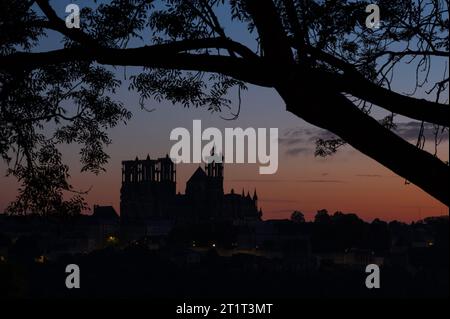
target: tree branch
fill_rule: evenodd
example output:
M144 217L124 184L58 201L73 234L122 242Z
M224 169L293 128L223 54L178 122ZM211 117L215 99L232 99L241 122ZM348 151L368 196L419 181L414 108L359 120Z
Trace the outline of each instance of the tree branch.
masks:
M277 10L272 0L246 0L245 2L247 10L252 17L259 35L262 49L263 49L264 57L271 62L289 64L294 64L294 60L290 44L285 32Z
M373 55L373 56L369 57L368 61L372 61L377 59L385 55L395 56L399 56L401 57L410 55L417 56L425 56L446 57L450 57L450 53L445 51L433 50L426 51L414 50L406 50L402 51L383 51Z
M310 123L334 133L355 148L419 187L448 206L450 204L449 197L449 166L431 154L414 146L383 126L377 121L360 110L351 102L339 93L316 94L315 84L308 80L299 78L285 85L277 86L277 90L285 101L287 106L287 110L295 114ZM304 107L305 103L309 107Z
M41 53L15 53L11 55L0 57L0 69L36 68L57 63L64 63L76 61L96 61L101 64L114 65L154 67L222 73L252 84L268 87L273 87L275 80L275 75L283 76L282 69L288 69L292 72L297 68L296 72L316 83L321 83L334 90L348 93L363 100L377 105L391 112L414 119L449 127L449 106L421 99L417 99L399 94L374 84L355 72L347 68L344 74L335 74L305 67L270 63L266 63L250 50L238 43L220 38L189 40L131 49L117 49L95 48L91 49L77 48L65 49ZM198 54L178 53L185 51L201 49L202 48L228 48L246 58ZM345 67L345 62L333 57L335 59Z
M99 48L69 48L40 53L30 53L22 52L0 57L0 69L6 70L29 69L39 68L49 65L79 61L95 61L104 65L136 66L171 69L200 71L225 74L256 85L267 86L273 86L273 81L265 71L259 57L251 51L243 46L232 41L221 39L206 39L202 40L188 40L158 45L127 49ZM202 48L231 48L247 58L201 54L180 53L183 51L196 50Z
M39 6L48 19L48 22L45 27L59 32L74 41L87 46L99 46L99 42L87 34L75 28L71 29L67 28L64 21L58 17L56 13L50 5L48 0L36 0L36 2Z
M323 61L343 71L345 74L334 74L317 71L312 71L322 73L315 76L320 76L330 81L329 85L342 91L351 94L356 97L376 105L394 113L418 120L449 127L450 113L450 106L422 99L414 98L397 93L373 83L368 80L359 73L354 66L336 57L318 49L311 47L307 47L308 51L318 59ZM304 73L309 71L301 70Z

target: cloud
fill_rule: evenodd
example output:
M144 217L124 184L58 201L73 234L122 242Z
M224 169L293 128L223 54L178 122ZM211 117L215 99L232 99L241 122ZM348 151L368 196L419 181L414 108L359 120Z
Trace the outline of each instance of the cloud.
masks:
M292 212L296 209L279 209L277 210L272 210L268 212L268 216L270 214L287 213L294 213Z
M314 179L310 180L302 180L298 182L307 183L347 183L347 181L343 180L331 180L317 179Z
M282 138L280 138L280 143L286 145L292 145L307 142L314 142L318 139L334 139L338 137L332 133L322 129L311 127L313 128L295 127L286 130ZM421 126L421 122L415 121L411 121L409 122L396 123L396 127L395 132L406 140L416 140L419 134ZM435 125L428 123L424 123L424 131L426 139L434 139ZM449 135L448 130L446 130L440 135L442 140L449 141Z
M285 149L285 154L288 156L295 157L295 156L312 154L314 153L315 145L316 140L321 139L329 139L336 138L334 135L324 130L312 127L304 128L306 127L297 127L293 128L290 128L285 131L282 137L279 138L279 142L281 146Z
M286 155L291 156L297 156L302 154L306 154L312 152L311 148L301 147L294 147L296 148L291 148L285 151Z
M282 203L297 203L301 201L297 200L281 199L262 199L258 200L261 202L265 202Z
M325 130L313 127L296 127L287 129L279 140L280 145L282 146L286 155L292 157L313 154L315 149L315 142L320 139L326 140L335 139L338 137L337 136ZM421 128L421 123L416 121L411 121L409 122L397 123L394 132L403 138L415 144ZM436 128L433 124L425 123L424 126L424 134L426 141L433 142ZM448 142L449 138L448 129L443 132L441 127L438 137L441 142ZM378 176L359 176L362 177L380 177Z
M380 178L384 176L377 174L356 174L355 176L359 177L374 178Z
M347 183L347 181L345 180L333 179L232 179L234 180L230 180L230 182L236 182L255 183Z
M330 139L335 138L337 137L333 134L325 130L317 128L311 127L306 128L302 127L297 127L295 128L291 128L286 130L283 136L287 139L291 139L300 138L306 141L314 141L320 138L325 139Z
M281 137L283 138L279 138L279 144L286 146L296 145L297 144L303 143L306 141L302 138L294 137Z
M409 141L416 141L419 135L421 127L421 122L412 121L414 122L401 123L397 123L397 126L395 130L396 133L403 138ZM424 135L427 140L434 140L435 127L433 124L425 123L424 126ZM441 128L439 132L439 139L443 141L448 141L449 137L448 130L447 130L441 134Z

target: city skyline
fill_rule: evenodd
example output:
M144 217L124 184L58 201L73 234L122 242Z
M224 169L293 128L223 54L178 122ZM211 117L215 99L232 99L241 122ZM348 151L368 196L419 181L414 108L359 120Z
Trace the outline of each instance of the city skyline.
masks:
M148 104L149 112L141 109L136 95L124 88L118 93L124 96L134 115L127 125L122 124L110 130L111 145L105 148L110 157L106 170L98 175L81 172L79 149L76 145L64 145L61 150L70 168L71 182L76 189L91 191L85 196L90 208L95 204L113 205L119 213L120 177L121 160L143 158L149 154L152 158L166 156L175 142L170 140L170 131L176 127L191 127L193 119L201 119L204 127L216 127L222 130L226 127L279 127L279 171L273 175L259 175L258 164L227 164L225 176L225 191L258 188L265 219L287 219L295 209L304 212L307 219L311 220L318 209L327 209L331 212L340 211L357 213L361 218L369 221L376 218L409 222L432 216L448 214L448 208L413 184L405 184L405 180L349 146L345 146L334 155L324 158L314 156L315 139L333 136L327 132L308 124L285 111L283 103L269 90L251 86L248 91L242 94L242 105L239 117L232 122L219 118L225 114L211 113L204 109L186 108L166 102ZM0 213L16 197L18 185L14 178L2 176L0 180ZM178 168L177 191L185 192L182 186L199 164L180 164ZM413 121L404 121L405 125L398 130L414 144L420 125L407 125ZM448 161L448 137L439 147L439 157ZM5 173L6 165L2 161L0 168ZM272 188L274 182L278 187Z

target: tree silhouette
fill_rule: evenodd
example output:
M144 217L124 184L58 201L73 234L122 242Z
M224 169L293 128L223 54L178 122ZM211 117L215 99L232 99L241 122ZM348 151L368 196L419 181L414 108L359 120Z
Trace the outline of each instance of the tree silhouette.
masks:
M431 66L440 59L448 60L448 1L431 0L419 1L376 1L382 12L381 28L372 30L365 26L367 1L336 0L332 1L290 0L160 0L116 0L82 9L82 29L68 29L47 0L25 1L13 0L0 4L0 84L0 154L10 163L12 152L16 157L10 172L26 185L41 164L38 159L40 148L75 142L83 145L81 160L85 170L98 172L107 159L102 147L110 142L106 133L107 129L131 117L121 103L113 100L113 93L120 84L110 66L141 66L143 71L132 75L130 89L140 93L142 104L146 99L167 100L187 106L204 106L215 112L231 107L226 94L233 88L244 89L246 83L275 89L286 104L286 110L314 125L334 133L338 137L329 141L317 140L317 155L332 155L339 147L347 143L448 205L449 165L423 149L423 134L420 133L418 145L413 145L395 133L394 114L435 125L437 145L441 133L448 133L449 109L444 97L448 91L448 69L440 81ZM413 83L416 89L426 89L429 99L421 99L417 95L401 94L390 88L395 67L401 64L413 69L417 75ZM258 50L254 51L244 44L230 38L225 29L223 22L248 26L248 34L257 41ZM51 30L65 37L62 49L36 52L41 40ZM382 122L371 117L372 104L385 110L388 115ZM40 134L41 129L49 126L54 129L53 134ZM74 191L68 184L55 186L67 191ZM129 46L139 38L144 46ZM22 191L18 199L27 210Z
M331 218L326 209L322 209L318 211L317 212L315 216L314 222L316 223L320 223L325 224L330 222Z
M291 215L291 221L292 221L297 224L304 223L306 222L305 217L303 213L299 211L294 211Z

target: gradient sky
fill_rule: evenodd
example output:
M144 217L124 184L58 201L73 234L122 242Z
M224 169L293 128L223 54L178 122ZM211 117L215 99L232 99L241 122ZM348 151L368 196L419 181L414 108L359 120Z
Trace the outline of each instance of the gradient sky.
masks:
M111 130L110 135L113 143L106 149L111 158L106 167L107 172L97 176L89 173L80 173L79 147L75 145L61 147L64 157L71 169L72 185L81 190L92 189L86 198L89 204L112 205L119 211L119 203L121 172L121 161L138 157L143 158L149 154L152 158L164 156L174 143L169 140L170 131L176 127L185 127L191 130L193 119L201 119L204 128L213 126L222 129L226 127L278 127L280 136L279 169L275 175L258 175L258 165L225 164L225 189L228 193L232 188L239 193L244 189L252 193L256 187L265 219L289 217L293 210L301 210L308 219L312 219L316 211L323 208L333 211L352 212L369 221L375 219L411 221L430 216L448 214L448 208L415 186L405 184L405 180L349 146L344 147L334 156L327 158L314 158L314 141L319 137L329 136L326 132L310 125L297 117L285 111L285 105L274 90L249 86L249 90L243 94L242 108L239 118L234 121L223 121L217 113L210 114L206 109L186 109L179 105L149 101L146 107L155 111L147 112L140 109L137 94L128 91L123 68L117 68L117 74L124 84L117 96L133 113L133 119L126 125L121 125ZM0 213L8 204L16 196L17 182L11 177L0 177ZM400 92L411 92L413 83L413 69L409 66L398 69L394 88ZM177 190L184 193L186 181L198 165L177 165ZM418 125L406 119L400 119L399 133L413 142L418 133ZM254 47L243 26L226 24L226 31L234 38ZM46 50L59 47L59 37L50 35L38 50ZM448 161L448 137L439 149L439 157ZM69 1L52 1L60 16L64 16L64 7ZM374 116L381 119L385 114L375 109ZM1 162L0 169L5 172L7 166ZM71 1L83 5L88 1ZM128 76L134 69L127 68ZM237 92L231 97L236 100ZM220 16L225 20L223 12Z

